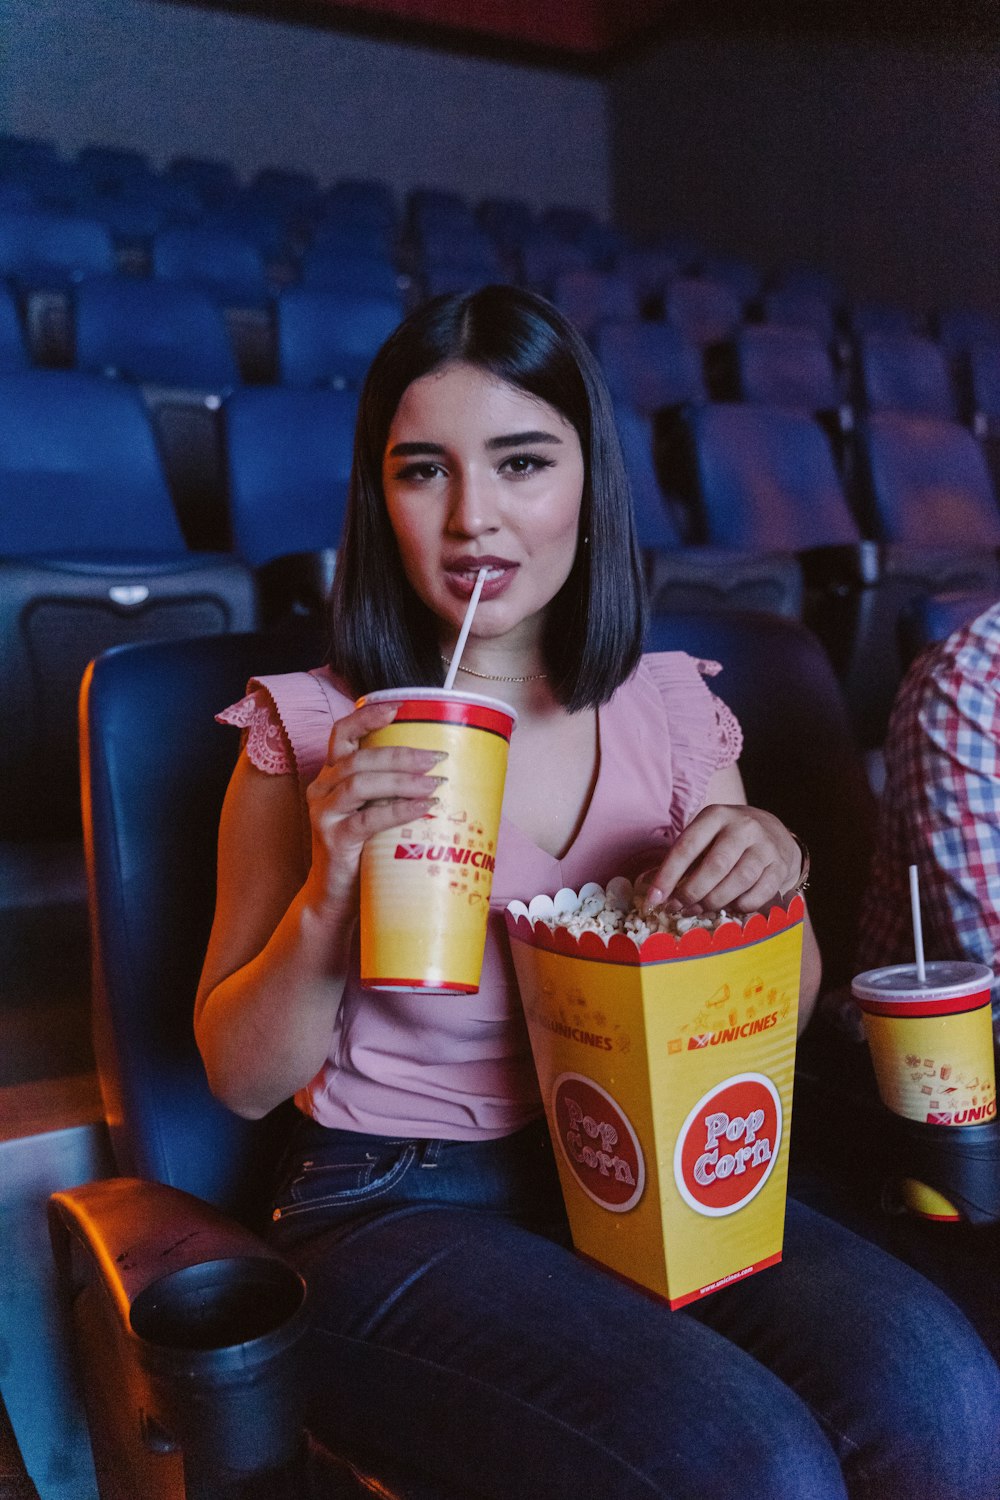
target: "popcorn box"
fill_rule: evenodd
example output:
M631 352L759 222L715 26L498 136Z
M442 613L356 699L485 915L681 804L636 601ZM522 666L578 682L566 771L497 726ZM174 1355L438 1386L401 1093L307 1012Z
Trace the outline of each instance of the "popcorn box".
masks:
M571 932L566 924L588 896L606 894L598 885L507 907L506 920L535 1063L576 1250L678 1308L780 1261L782 1253L804 908L801 897L744 920L724 920L713 932L697 926L680 936L658 931L639 941L625 933ZM610 881L606 897L624 911L633 893L629 881Z

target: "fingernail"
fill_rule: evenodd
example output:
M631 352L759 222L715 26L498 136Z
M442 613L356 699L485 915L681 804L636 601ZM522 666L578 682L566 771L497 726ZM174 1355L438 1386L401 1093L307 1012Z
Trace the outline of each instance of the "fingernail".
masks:
M645 899L647 908L654 908L662 904L665 898L662 890L654 886L648 889Z
M424 779L435 785L441 785L447 783L448 777L440 776L432 777L428 776Z
M450 752L442 751L434 754L431 764L437 764L444 760L448 759L449 753Z

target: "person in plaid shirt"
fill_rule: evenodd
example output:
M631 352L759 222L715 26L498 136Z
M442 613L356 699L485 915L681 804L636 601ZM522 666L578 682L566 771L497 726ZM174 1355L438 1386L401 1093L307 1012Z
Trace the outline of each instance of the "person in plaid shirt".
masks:
M918 864L925 947L930 958L968 958L992 966L994 1037L1000 1042L1000 600L967 625L917 658L896 697L885 744L886 783L881 807L877 847L861 926L858 969L912 960L913 948L907 866Z

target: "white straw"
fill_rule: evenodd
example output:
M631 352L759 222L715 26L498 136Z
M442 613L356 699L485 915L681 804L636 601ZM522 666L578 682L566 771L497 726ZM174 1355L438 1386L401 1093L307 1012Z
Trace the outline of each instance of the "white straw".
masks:
M916 864L910 864L909 869L909 878L912 920L916 966L919 983L924 984L926 980L926 975L919 894L918 871Z
M478 571L475 585L472 593L444 683L444 690L450 690L453 686L479 599L489 570L486 566Z

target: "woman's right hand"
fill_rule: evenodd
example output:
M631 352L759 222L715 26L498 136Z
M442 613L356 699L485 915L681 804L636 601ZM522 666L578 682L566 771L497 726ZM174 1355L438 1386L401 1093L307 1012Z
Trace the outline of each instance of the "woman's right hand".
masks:
M374 835L427 816L435 804L437 788L446 777L432 774L446 754L398 746L362 746L365 736L392 723L397 710L392 704L373 704L362 707L338 720L331 733L326 761L306 793L312 833L312 864L307 883L308 905L314 912L341 920L356 913L358 880L361 852L366 841Z

